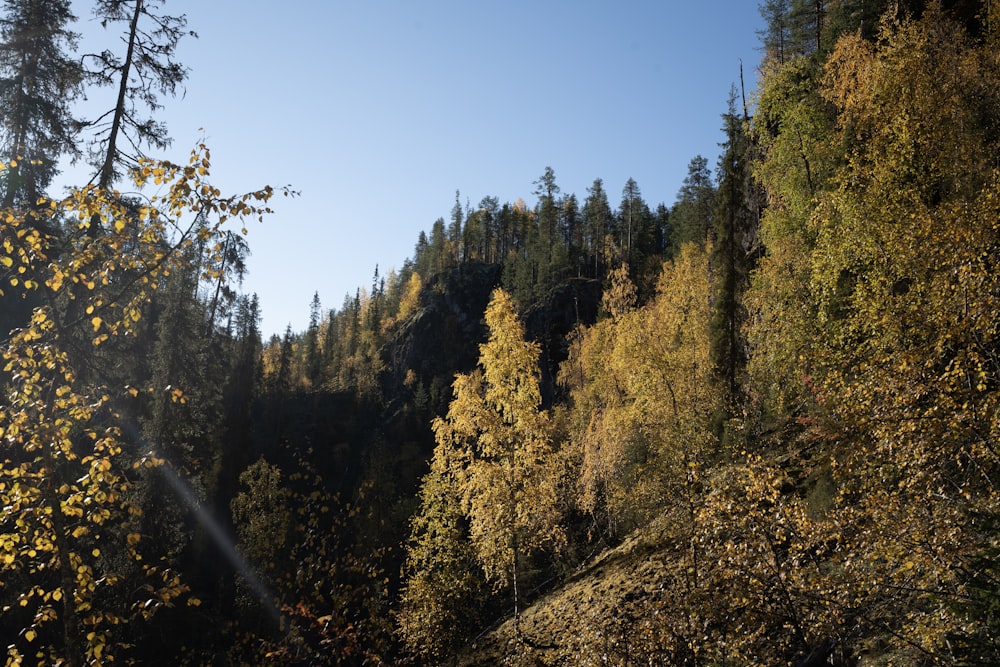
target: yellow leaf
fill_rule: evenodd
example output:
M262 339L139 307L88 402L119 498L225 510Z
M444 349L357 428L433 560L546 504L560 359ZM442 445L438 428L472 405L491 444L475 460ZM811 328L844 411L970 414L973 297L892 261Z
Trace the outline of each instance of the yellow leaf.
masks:
M92 324L95 332L98 331L102 323L102 319L100 317L96 316L90 320Z
M36 636L36 632L30 629L26 631L24 635L25 639L29 642L33 642Z

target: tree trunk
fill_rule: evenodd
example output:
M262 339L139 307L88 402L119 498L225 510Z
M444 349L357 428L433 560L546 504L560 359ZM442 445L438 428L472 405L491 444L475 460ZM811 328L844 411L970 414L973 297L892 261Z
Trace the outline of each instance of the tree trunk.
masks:
M113 182L114 164L117 151L116 146L117 137L123 121L130 72L134 56L138 22L142 12L143 0L135 0L135 8L130 26L128 47L122 68L117 102L108 139L108 146L103 165L99 174L98 187L107 190ZM92 234L96 233L92 220L91 229Z

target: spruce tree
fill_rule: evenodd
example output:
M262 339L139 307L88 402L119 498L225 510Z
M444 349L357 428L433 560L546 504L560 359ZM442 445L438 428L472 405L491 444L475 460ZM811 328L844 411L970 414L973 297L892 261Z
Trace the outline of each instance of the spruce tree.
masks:
M698 154L690 161L687 175L678 194L678 198L671 211L672 231L672 243L674 254L678 252L681 246L686 243L704 244L707 238L712 218L715 189L712 182L712 175L706 158Z
M134 166L143 155L144 148L165 149L170 143L166 125L154 116L162 107L160 95L174 96L187 76L187 69L174 59L176 48L182 36L195 36L194 32L186 30L186 16L168 16L160 11L165 0L97 0L93 11L102 26L123 25L123 40L126 53L116 53L110 49L84 56L88 79L97 86L117 86L115 105L87 123L94 135L91 147L91 158L97 171L95 181L100 188L108 190L120 174L120 168ZM143 107L152 115L144 117L139 107Z
M588 189L588 196L584 203L583 212L587 252L589 256L588 264L593 267L592 277L601 278L607 270L609 257L612 250L610 246L613 223L613 215L602 180L598 177Z
M729 401L737 400L739 376L746 363L746 346L742 331L746 319L742 298L747 286L756 251L758 222L758 193L750 172L752 146L747 135L745 118L737 112L735 88L730 94L727 113L723 115L725 139L718 167L718 184L711 233L711 264L712 268L710 338L711 357L720 385L726 389Z
M322 380L322 359L319 336L321 320L321 304L318 292L314 292L310 307L309 325L304 337L305 375L312 388L318 388Z
M77 154L75 123L71 111L71 105L80 92L82 69L68 52L75 48L77 36L67 28L74 19L68 0L3 0L3 15L0 19L0 107L5 111L0 118L0 159L9 167L0 173L0 202L5 209L13 206L32 208L46 190L57 171L59 157Z

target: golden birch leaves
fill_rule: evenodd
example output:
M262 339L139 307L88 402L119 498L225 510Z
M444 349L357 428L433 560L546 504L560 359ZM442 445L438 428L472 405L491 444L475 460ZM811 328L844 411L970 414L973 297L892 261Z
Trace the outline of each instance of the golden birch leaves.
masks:
M560 523L561 504L558 492L562 462L552 437L552 427L548 412L541 409L537 344L524 340L524 328L517 316L510 295L497 289L485 313L490 335L488 342L480 346L480 368L468 375L459 375L454 382L454 397L446 418L434 420L438 448L450 449L463 509L469 520L471 541L486 577L500 585L507 584L516 559L536 549L558 550L565 539Z
M267 212L270 188L234 198L224 198L207 182L208 152L202 145L192 153L193 166L181 167L167 162L143 161L134 175L137 188L158 179L161 190L140 200L88 187L71 191L64 199L41 202L30 214L15 210L0 212L0 285L10 299L25 297L38 306L0 346L4 399L0 404L0 502L6 519L0 526L0 581L26 581L25 591L0 613L24 620L25 625L8 649L8 660L17 665L20 655L36 655L52 664L70 655L93 664L111 660L125 648L121 627L173 604L187 589L177 575L145 547L137 522L142 511L133 503L132 471L148 461L126 453L127 443L114 403L138 392L132 387L101 387L101 374L93 370L93 348L134 332L150 293L189 261L184 250L197 241L222 236L224 216L259 217ZM66 237L56 240L38 229L67 228ZM188 400L180 388L167 388L173 401ZM52 631L53 624L63 624L63 631Z

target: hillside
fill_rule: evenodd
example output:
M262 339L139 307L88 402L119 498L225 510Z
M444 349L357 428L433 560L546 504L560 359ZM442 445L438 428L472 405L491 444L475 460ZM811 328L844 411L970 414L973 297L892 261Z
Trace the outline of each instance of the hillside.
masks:
M649 657L674 665L679 657L658 649L659 635L668 631L668 621L659 619L657 610L664 608L662 597L670 595L670 586L676 579L676 549L664 518L633 532L620 545L609 549L581 565L553 589L543 593L521 612L519 620L520 640L515 640L515 623L510 617L484 632L460 652L456 664L468 667L515 663L519 655L527 664L548 665L579 665L626 664L630 657Z
M696 155L673 204L649 206L631 178L615 208L598 177L583 197L562 192L550 167L535 184L535 204L486 197L476 209L461 203L418 237L413 258L328 308L314 295L307 329L261 340L259 299L237 292L250 248L237 227L269 214L273 188L226 196L210 184L210 150L199 145L184 164L142 159L133 166L110 142L99 180L157 187L156 197L89 185L54 201L41 196L52 163L8 158L0 177L0 319L9 330L0 333L0 626L9 664L486 665L619 665L853 667L961 667L1000 664L1000 219L1000 4L976 2L765 1L759 88L745 104L735 88L719 121L724 139L716 166ZM47 8L55 12L10 14L9 29L55 39L47 58L75 85L66 1L11 0L8 10Z

